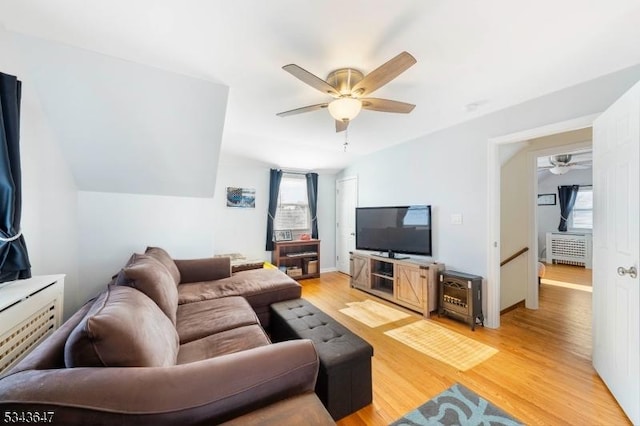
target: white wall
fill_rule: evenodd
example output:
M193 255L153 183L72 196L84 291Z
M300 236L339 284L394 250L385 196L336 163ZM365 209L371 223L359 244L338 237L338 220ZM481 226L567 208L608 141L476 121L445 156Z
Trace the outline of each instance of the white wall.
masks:
M521 249L529 245L531 205L530 201L533 195L532 167L527 163L531 160L528 154L528 145L503 165L501 169L501 230L500 259L504 260ZM530 252L529 251L501 267L501 286L500 309L503 310L525 300L526 296Z
M477 244L484 244L486 209L482 208L485 197L486 165L486 148L482 142L465 145L465 140L473 136L464 125L438 134L438 143L431 143L428 136L370 155L342 172L342 176L358 176L358 201L360 206L427 204L432 206L433 239L434 259L448 262L448 268L482 275L484 268L482 254ZM451 214L463 214L463 222L460 226L451 224Z
M11 36L0 27L0 71L17 76L22 81L21 132L22 196L23 200L22 217L22 227L31 262L33 275L58 274L65 274L65 318L77 309L76 296L82 284L78 281L78 242L76 188L68 165L63 156L34 86L33 80L27 72Z
M419 202L432 204L434 212L434 258L445 263L447 268L487 276L488 251L491 247L487 227L487 140L493 138L601 112L640 78L640 65L619 72L517 105L441 131L419 137L409 142L369 155L343 170L339 176L358 176L360 205L389 205L399 203ZM450 219L452 213L462 213L463 225L452 225Z
M269 198L269 166L250 160L239 159L223 155L219 164L215 193L212 206L212 220L214 228L214 254L233 253L241 253L249 258L270 260L270 252L265 251L266 231L266 221ZM226 206L226 187L242 187L255 189L255 208L232 208Z
M543 172L538 181L538 194L547 194L552 193L556 195L556 205L552 206L537 206L538 240L538 248L540 258L546 258L546 232L557 232L560 220L560 209L558 191L557 187L563 185L592 185L592 169L586 169L584 170L572 170L563 175L554 175L549 172Z
M173 258L195 258L208 257L213 254L213 239L214 225L213 202L211 198L195 198L79 191L78 196L78 207L80 242L79 249L80 274L83 281L83 287L78 297L85 301L101 290L120 269L134 252L142 253L147 246L158 246L164 248Z
M257 259L271 260L271 251L265 251L266 235L266 225L269 191L269 169L278 167L224 154L219 165L215 195L213 201L214 235L214 250L216 254L237 252ZM321 240L321 270L325 271L335 269L335 174L319 174L318 183L318 214L319 236ZM226 207L226 187L244 187L256 189L256 205L255 209Z
M321 240L321 253L320 272L336 271L336 253L335 249L336 241L336 230L335 226L336 220L336 208L335 204L336 190L335 182L337 177L333 174L319 174L318 181L318 215L319 237Z

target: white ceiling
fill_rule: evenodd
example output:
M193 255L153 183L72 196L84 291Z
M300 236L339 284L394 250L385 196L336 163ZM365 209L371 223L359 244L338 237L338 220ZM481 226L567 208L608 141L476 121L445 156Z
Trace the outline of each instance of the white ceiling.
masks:
M347 1L333 0L227 0L223 1L117 0L0 0L0 23L7 29L230 86L222 146L223 153L252 157L284 167L311 169L340 169L356 157L548 93L639 63L640 59L640 2L634 0L585 1L577 0L524 2L508 0L392 0ZM325 110L284 118L276 117L277 112L326 101L326 97L282 70L282 65L294 63L323 78L335 68L352 67L367 73L406 49L419 62L373 95L417 104L411 115L401 115L364 111L350 124L348 153L342 153L344 133L336 134L333 121Z

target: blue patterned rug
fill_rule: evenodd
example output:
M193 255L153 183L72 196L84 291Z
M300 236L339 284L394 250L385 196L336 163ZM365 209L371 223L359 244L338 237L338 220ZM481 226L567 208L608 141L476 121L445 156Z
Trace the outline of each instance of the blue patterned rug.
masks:
M460 384L457 383L451 387L416 409L407 414L402 418L394 422L391 426L451 426L455 425L466 426L496 426L500 425L513 426L524 424Z

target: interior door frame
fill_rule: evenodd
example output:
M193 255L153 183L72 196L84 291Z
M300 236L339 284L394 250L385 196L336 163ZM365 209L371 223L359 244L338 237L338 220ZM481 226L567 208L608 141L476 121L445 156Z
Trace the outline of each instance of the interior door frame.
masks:
M500 297L501 293L500 282L500 227L501 221L500 212L501 192L500 188L501 180L501 165L498 146L580 129L592 126L593 122L601 113L589 115L509 134L488 139L487 148L487 237L486 246L488 250L487 263L487 289L485 325L490 328L498 328L500 324ZM527 285L527 295L525 301L527 308L538 309L537 267L534 263L529 269L529 279ZM529 222L529 247L537 247L537 237L534 233L536 226L532 222L535 218L530 215ZM530 256L531 261L537 262L537 252L535 256ZM534 208L533 201L534 196L530 199L530 209Z

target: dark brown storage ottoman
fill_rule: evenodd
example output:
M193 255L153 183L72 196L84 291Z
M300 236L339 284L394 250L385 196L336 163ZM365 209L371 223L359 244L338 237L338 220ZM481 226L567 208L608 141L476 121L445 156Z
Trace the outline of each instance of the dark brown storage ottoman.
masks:
M271 304L271 319L270 328L272 341L277 342L294 339L305 338L313 341L320 360L320 369L316 386L316 393L335 421L346 416L373 402L372 401L371 358L373 354L372 346L303 298Z

